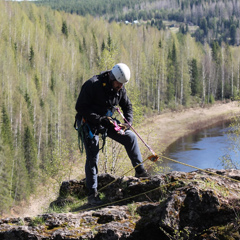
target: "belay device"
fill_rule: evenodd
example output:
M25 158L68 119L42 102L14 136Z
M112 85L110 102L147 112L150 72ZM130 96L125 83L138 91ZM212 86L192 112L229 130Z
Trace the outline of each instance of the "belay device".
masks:
M120 108L114 107L121 116L123 119L135 133L140 139L149 150L151 151L152 155L148 157L149 160L153 162L156 162L159 158L159 157L152 149L141 137L135 130L127 120L119 109Z
M109 120L114 127L114 130L118 133L122 135L126 134L125 133L125 131L121 128L122 127L118 125L117 121L111 118L109 118Z

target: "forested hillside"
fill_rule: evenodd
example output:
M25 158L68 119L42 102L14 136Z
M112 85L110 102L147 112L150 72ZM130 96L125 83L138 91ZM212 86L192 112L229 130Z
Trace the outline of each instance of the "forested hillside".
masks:
M146 0L100 0L96 1L92 0L87 1L81 0L41 0L36 3L42 5L48 5L55 9L77 14L85 16L85 15L89 14L93 16L103 16L111 22L111 21L115 20L116 22L127 21L132 23L134 20L138 20L140 23L144 23L148 22L151 26L155 26L159 29L165 29L168 27L172 27L176 28L181 32L185 34L191 32L197 41L204 43L205 41L212 45L212 41L218 41L220 45L222 41L231 45L239 45L240 41L240 30L239 26L240 2L237 0ZM192 31L192 26L198 26Z
M239 92L239 48L215 42L211 45L198 43L189 34L175 33L168 30L159 30L148 25L137 26L114 22L110 23L99 17L83 16L56 11L46 7L40 7L30 2L18 2L0 1L0 106L1 110L0 123L0 213L22 200L27 199L31 193L36 190L36 186L49 180L53 179L59 183L71 175L71 167L77 165L81 159L77 145L77 135L73 127L75 112L75 103L82 83L93 75L103 70L110 69L116 62L123 62L129 65L132 74L130 82L126 86L134 106L135 123L151 110L160 113L162 109L167 108L175 109L196 104L210 103L217 99L223 100L236 97ZM107 158L111 161L111 153Z

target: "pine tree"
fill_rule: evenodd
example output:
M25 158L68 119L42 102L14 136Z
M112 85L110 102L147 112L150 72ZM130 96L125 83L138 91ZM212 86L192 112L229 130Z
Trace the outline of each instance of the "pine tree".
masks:
M0 134L0 215L8 209L11 205L12 199L11 195L10 180L10 172L8 157L10 156L6 156L7 154L7 150L4 150L5 148Z
M109 53L111 51L113 46L112 45L112 39L110 34L109 32L107 42L107 46Z
M32 122L33 124L34 118L33 108L29 94L26 92L24 96L25 100L27 104L27 107L29 111L29 115Z
M221 49L218 43L219 42L213 41L211 45L212 47L212 51L213 59L218 63L219 63L220 55L220 51Z
M50 88L53 93L55 92L55 86L56 82L55 84L55 79L53 74L51 74L50 84Z
M176 101L177 87L177 55L175 41L173 41L172 48L173 49L169 49L168 58L168 64L167 85L167 99L170 103L171 102L175 99Z
M13 151L13 141L11 128L10 121L5 107L3 104L2 111L2 124L1 133L3 141L4 146L5 145L8 145L11 151L12 149Z
M194 59L192 59L191 64L191 71L192 69L191 74L191 95L194 96L195 96L199 94L199 83L200 85L199 80L199 74L197 65L197 61L194 57Z
M34 56L35 54L32 45L30 48L29 60L31 67L34 67Z
M205 17L203 18L202 18L200 23L200 27L203 31L205 36L207 36L208 32L208 30L207 21Z
M0 139L0 211L4 211L5 210L11 205L12 199L12 177L11 173L13 170L12 160L13 158L13 142L11 128L9 118L5 107L3 104L2 111L2 123Z
M63 21L62 24L62 32L68 39L68 29L66 21Z
M31 179L29 179L28 172L26 168L26 164L21 149L19 148L16 153L17 153L16 158L16 168L14 173L15 179L13 189L14 195L13 193L14 202L18 202L23 200L27 200L31 193L32 193L31 184Z
M35 187L35 182L37 178L38 169L37 162L37 156L36 145L34 141L34 139L29 127L28 126L25 128L24 135L23 146L24 152L24 156L26 167L27 170L31 188L34 189Z
M235 24L232 24L230 28L230 32L231 44L234 45L235 45L236 41L236 31L237 33Z
M103 40L101 48L102 53L106 47L105 44L104 40Z

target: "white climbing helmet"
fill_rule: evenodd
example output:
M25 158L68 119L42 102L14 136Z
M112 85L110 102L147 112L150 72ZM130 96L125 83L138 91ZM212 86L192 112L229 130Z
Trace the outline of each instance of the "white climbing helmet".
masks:
M125 83L127 83L130 79L130 70L128 66L126 64L122 63L119 63L115 65L112 70L112 73L117 81L124 84Z

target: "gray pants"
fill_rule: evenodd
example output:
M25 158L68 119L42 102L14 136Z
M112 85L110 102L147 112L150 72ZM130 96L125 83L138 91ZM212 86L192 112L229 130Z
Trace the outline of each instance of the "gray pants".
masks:
M89 191L89 195L93 193L94 193L97 188L98 184L97 179L98 169L97 164L98 166L99 152L99 136L94 134L94 138L90 139L85 138L84 143L85 148L86 152L86 162L85 167L86 181L87 187ZM134 167L138 165L139 165L135 170L138 172L142 172L144 169L142 162L142 158L135 133L130 130L125 131L125 135L118 134L115 130L110 128L107 135L112 139L118 142L124 146L133 166Z

